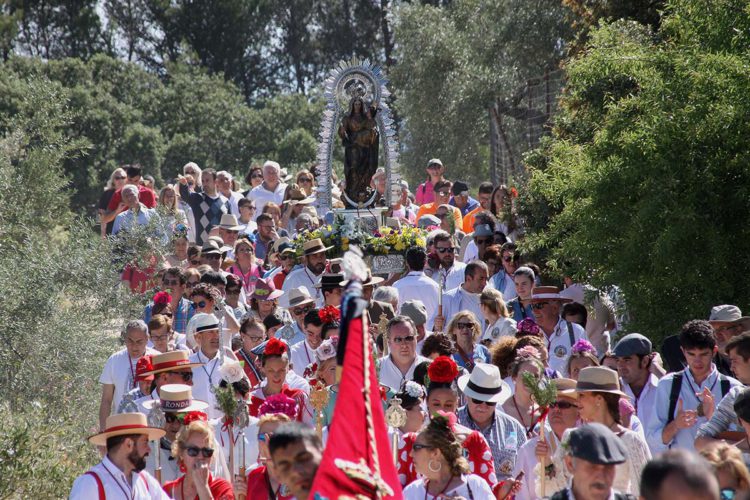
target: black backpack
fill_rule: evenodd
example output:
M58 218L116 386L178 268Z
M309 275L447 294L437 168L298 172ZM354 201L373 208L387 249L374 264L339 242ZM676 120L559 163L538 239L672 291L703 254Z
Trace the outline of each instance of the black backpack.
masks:
M669 410L667 420L667 424L671 423L674 419L674 413L677 407L677 404L681 390L682 383L684 375L684 370L675 374L671 387L669 403ZM728 378L719 372L719 378L722 397L726 396L730 389L730 382Z

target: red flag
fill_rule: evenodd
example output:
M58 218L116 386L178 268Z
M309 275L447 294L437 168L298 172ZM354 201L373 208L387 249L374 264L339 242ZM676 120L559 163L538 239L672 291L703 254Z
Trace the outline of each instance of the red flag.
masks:
M346 332L343 368L337 400L325 450L311 490L315 499L335 499L348 496L357 498L388 499L402 499L403 495L389 442L377 377L368 334L365 329L364 317L360 314L341 326L342 333ZM363 299L349 297L355 300Z

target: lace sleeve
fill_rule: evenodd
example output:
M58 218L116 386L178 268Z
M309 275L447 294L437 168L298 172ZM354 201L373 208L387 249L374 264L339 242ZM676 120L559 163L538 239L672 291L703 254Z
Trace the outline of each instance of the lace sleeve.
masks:
M626 431L622 437L628 451L629 461L628 463L629 467L630 490L629 492L637 497L640 494L639 489L641 473L647 462L652 458L650 450L645 441L636 432L630 431Z
M560 443L555 450L551 458L551 463L545 463L545 469L543 472L540 461L535 465L536 490L538 498L547 497L560 490L566 488L570 478L570 475L565 466L564 459L564 449ZM567 429L562 436L561 442L567 442L569 434L572 429ZM541 494L541 478L545 477L545 486L544 495Z

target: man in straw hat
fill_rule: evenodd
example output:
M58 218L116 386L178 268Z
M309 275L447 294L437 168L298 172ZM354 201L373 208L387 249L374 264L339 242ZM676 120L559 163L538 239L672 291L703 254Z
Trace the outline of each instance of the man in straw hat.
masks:
M545 436L543 442L537 435L520 447L512 475L516 476L521 472L525 473L521 488L516 494L516 500L535 500L539 497L536 492L536 474L535 469L539 461L539 454L546 456L545 468L554 467L552 457L559 446L564 432L568 429L577 427L579 416L577 402L576 381L571 379L560 378L551 380L557 389L556 401L550 405L547 420L549 427L544 429ZM556 472L562 474L562 470Z
M73 500L110 499L168 499L159 482L146 471L146 458L150 452L149 441L159 439L166 434L163 429L149 427L145 415L138 413L125 413L108 416L101 432L89 438L89 443L106 448L106 454L101 462L75 480L69 498Z
M552 369L564 374L567 360L571 353L573 345L579 340L588 340L585 330L579 325L562 319L560 313L562 304L572 301L561 296L557 287L551 286L539 286L534 288L531 301L535 320L544 334L547 345L549 358L548 365Z
M287 328L285 335L280 329L282 339L290 345L293 345L305 339L305 331L304 318L307 313L315 308L315 302L305 287L290 288L286 295L286 308L294 320L291 328Z
M316 238L303 243L303 266L291 272L285 280L282 289L288 294L291 289L295 288L304 287L310 295L315 298L316 305L321 308L323 304L322 293L315 286L326 269L328 262L326 255L326 251L333 247L326 247L320 238Z
M684 370L666 375L658 382L655 406L656 416L646 429L646 436L654 454L670 448L683 448L693 452L698 427L707 421L706 409L712 410L716 401L720 401L733 386L741 385L739 381L719 373L713 361L718 349L715 335L711 326L707 321L693 320L683 325L679 338L681 349L688 365Z
M466 398L467 404L457 410L458 422L470 429L480 431L485 438L492 452L497 479L501 481L510 478L515 465L518 450L527 441L525 428L517 421L496 407L503 404L511 395L511 388L503 381L497 366L478 362L471 374L465 374L458 379L458 387Z
M634 496L618 492L613 489L616 465L621 464L627 461L627 453L625 445L616 434L604 425L597 423L590 423L571 431L566 448L565 464L572 477L571 481L568 487L552 495L551 500L622 500L631 499L635 500Z
M243 226L239 224L237 217L232 214L223 214L220 220L218 235L222 240L225 246L231 247L227 252L227 258L235 259L232 248L233 249L239 235L240 230L242 230Z
M720 305L712 308L708 321L714 330L717 340L717 344L719 348L715 361L718 370L723 374L731 375L731 371L725 348L728 342L734 337L750 329L750 317L743 316L741 310L737 306L731 305Z
M150 369L144 374L152 378L154 390L135 401L138 411L147 415L152 404L150 401L159 401L161 396L161 390L163 386L171 384L183 384L193 386L193 368L201 367L203 363L191 362L187 351L177 350L156 355L151 358Z

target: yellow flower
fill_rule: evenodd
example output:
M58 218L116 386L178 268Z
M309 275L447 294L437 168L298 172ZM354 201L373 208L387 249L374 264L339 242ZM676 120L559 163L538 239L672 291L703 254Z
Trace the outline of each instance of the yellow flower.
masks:
M420 237L417 237L416 240L416 245L421 246L419 247L424 247L426 243L424 238Z
M400 241L396 243L394 247L396 251L403 251L405 248L404 243Z

